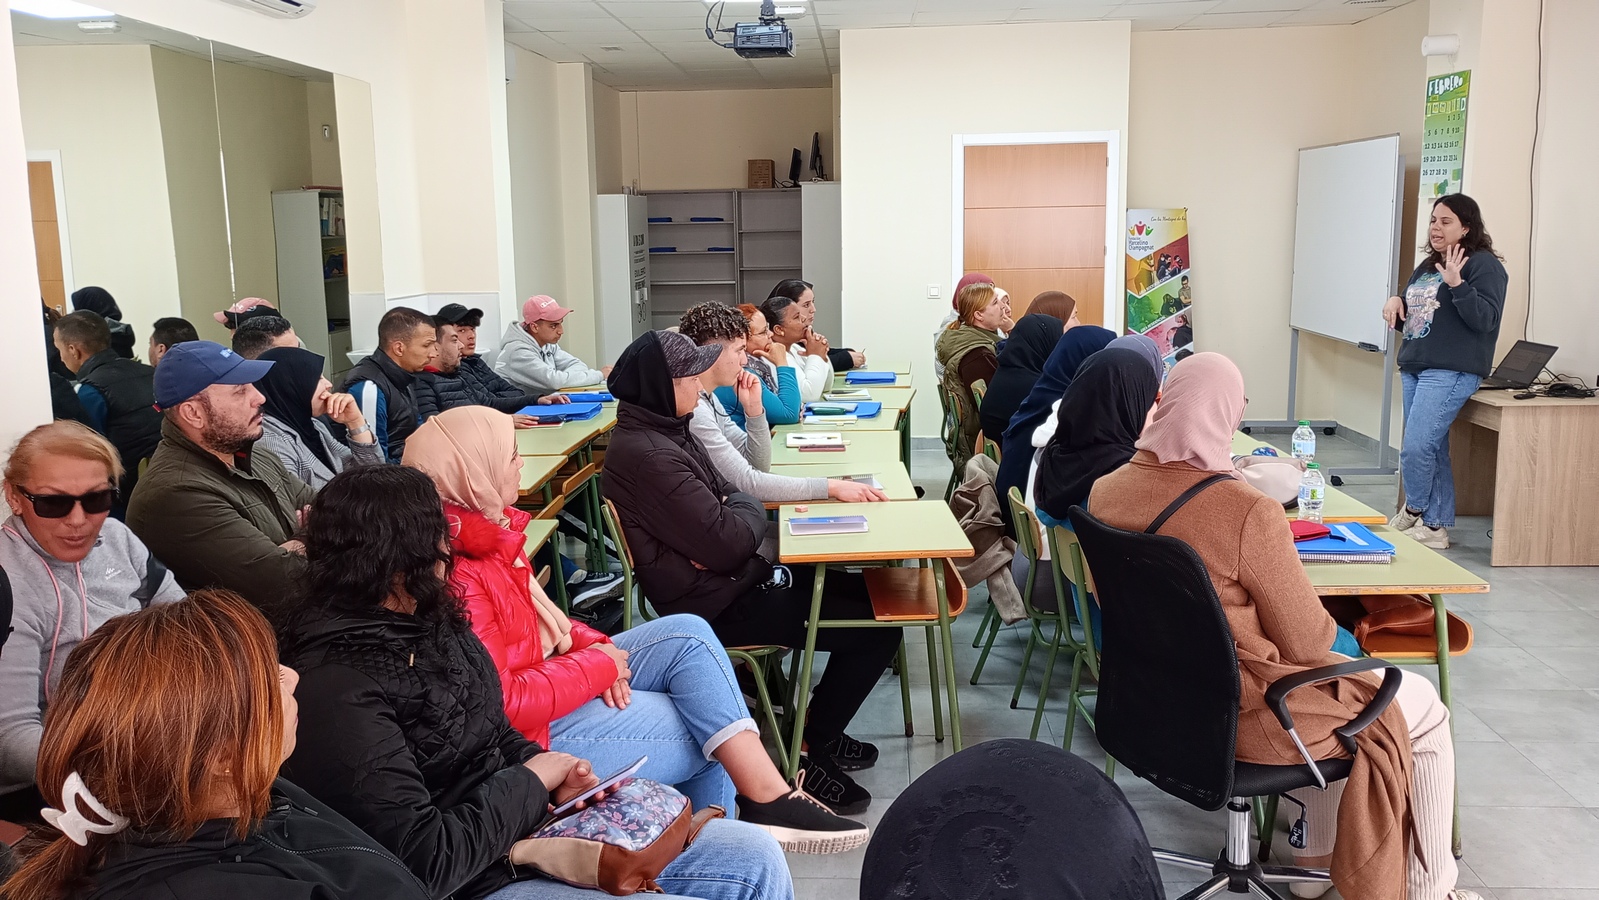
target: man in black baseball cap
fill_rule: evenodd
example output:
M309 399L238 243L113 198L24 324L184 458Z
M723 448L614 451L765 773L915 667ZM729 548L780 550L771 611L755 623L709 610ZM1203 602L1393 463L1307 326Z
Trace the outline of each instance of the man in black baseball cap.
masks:
M126 523L158 559L163 560L186 591L212 585L234 590L268 613L288 596L303 565L303 548L294 537L314 493L269 451L253 449L262 432L260 409L265 399L253 385L274 365L270 361L249 360L212 341L179 342L165 354L152 379L155 404L164 417L161 440L130 501Z
M444 306L433 317L440 326L441 349L448 340L448 330L452 330L459 342L459 359L455 369L449 370L446 364L437 367L452 374L463 383L470 396L470 402L510 412L541 402L564 402L564 398L553 395L543 400L519 387L497 374L476 350L477 331L482 322L483 314L481 309L467 307L456 302ZM449 364L442 349L440 363Z

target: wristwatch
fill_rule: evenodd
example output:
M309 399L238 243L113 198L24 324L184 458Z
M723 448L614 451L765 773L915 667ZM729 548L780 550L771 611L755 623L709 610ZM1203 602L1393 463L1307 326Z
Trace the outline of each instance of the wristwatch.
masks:
M364 423L357 428L349 429L346 433L351 437L357 437L361 435L369 433L371 429L369 425Z

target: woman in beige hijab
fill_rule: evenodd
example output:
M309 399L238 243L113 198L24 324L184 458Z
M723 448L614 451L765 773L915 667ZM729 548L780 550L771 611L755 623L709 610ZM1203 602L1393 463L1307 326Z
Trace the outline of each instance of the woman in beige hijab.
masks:
M450 409L427 420L407 442L403 463L429 475L438 487L451 531L452 585L466 601L473 629L496 662L509 721L529 740L589 760L601 775L623 769L641 756L649 757L639 776L677 786L699 809L715 804L772 833L787 851L818 853L843 852L866 842L867 827L834 814L799 788L786 783L768 755L743 700L729 661L706 621L694 615L666 616L621 633L614 639L569 618L543 593L522 546L531 515L514 507L519 493L521 465L511 416L478 405Z

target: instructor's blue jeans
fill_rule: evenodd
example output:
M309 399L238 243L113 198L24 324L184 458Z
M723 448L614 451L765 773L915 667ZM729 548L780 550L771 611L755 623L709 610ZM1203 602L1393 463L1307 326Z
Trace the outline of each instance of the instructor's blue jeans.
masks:
M1453 527L1455 523L1455 493L1449 447L1450 426L1465 403L1481 384L1481 378L1477 375L1444 369L1428 369L1417 373L1401 372L1402 399L1405 420L1400 462L1407 507L1423 512L1422 522L1431 528Z
M613 643L630 654L627 663L632 672L630 706L615 710L597 698L551 723L551 749L589 760L599 778L620 770L645 754L650 758L638 776L678 787L698 810L711 805L722 806L730 817L736 813L734 785L723 767L711 755L725 740L742 731L756 731L725 651L705 620L695 615L671 615L647 622L614 636Z

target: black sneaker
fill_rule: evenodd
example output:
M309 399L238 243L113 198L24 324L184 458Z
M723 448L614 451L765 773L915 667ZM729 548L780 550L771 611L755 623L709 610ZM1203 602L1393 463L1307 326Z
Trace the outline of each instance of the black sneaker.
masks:
M833 762L842 770L848 772L870 768L878 761L879 751L875 745L857 740L845 734L828 743L824 749Z
M760 827L774 836L785 851L806 854L826 854L846 852L865 844L870 835L868 827L862 823L836 815L826 806L804 791L805 774L802 770L796 780L796 790L768 803L757 803L742 795L737 797L739 820Z
M607 573L589 572L583 580L576 585L569 588L569 601L572 609L585 609L591 607L604 600L620 596L624 586L623 576Z
M804 756L801 761L799 787L807 794L823 803L835 813L842 815L857 815L866 811L872 799L870 793L856 782L826 756Z

